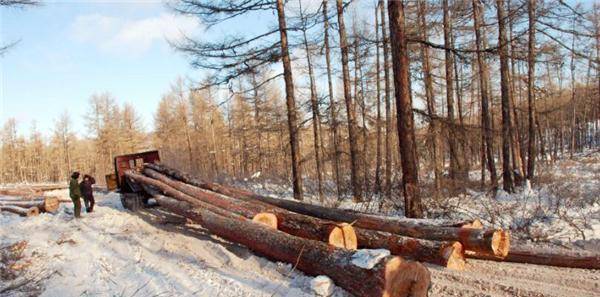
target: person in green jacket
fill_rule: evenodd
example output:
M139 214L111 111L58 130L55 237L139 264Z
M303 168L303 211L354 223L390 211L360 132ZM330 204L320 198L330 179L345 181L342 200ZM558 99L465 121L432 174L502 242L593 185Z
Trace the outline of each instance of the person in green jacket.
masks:
M74 214L75 218L80 218L81 208L81 202L80 200L81 196L81 192L80 187L78 181L80 174L79 172L73 172L71 176L71 178L69 186L69 193L70 197L74 204Z

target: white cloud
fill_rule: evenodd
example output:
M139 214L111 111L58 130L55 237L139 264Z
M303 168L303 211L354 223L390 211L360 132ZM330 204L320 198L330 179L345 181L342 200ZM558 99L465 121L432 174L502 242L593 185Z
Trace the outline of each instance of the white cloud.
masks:
M197 20L192 17L163 13L158 16L134 20L127 20L122 18L102 15L98 14L93 14L78 16L71 26L71 36L76 40L83 43L90 43L98 46L101 50L109 52L136 54L144 53L156 44L166 44L167 40L172 41L180 40L185 34L188 35L199 30L201 26Z

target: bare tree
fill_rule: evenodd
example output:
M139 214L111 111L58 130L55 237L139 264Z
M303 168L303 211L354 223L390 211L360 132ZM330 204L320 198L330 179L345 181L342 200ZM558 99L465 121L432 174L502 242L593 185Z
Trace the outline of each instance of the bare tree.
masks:
M338 17L338 28L340 41L341 55L342 70L344 94L347 114L349 144L350 148L351 172L351 181L353 193L353 199L356 201L362 201L363 194L359 153L358 146L355 104L350 91L350 78L348 64L348 53L349 51L347 41L343 10L344 10L343 1L341 0L336 0L337 13Z
M405 216L410 217L419 218L423 217L423 211L419 191L418 168L418 157L416 151L416 146L415 129L412 108L412 102L410 94L410 75L409 71L410 67L408 56L408 51L405 24L404 5L402 1L388 1L388 11L390 23L390 42L392 49L394 76L394 80L396 103L398 109L397 116L398 135L402 168L402 181L405 206Z

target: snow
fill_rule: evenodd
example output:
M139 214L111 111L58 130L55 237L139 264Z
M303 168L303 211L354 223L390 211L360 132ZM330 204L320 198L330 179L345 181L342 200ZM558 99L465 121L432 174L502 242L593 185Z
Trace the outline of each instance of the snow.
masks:
M352 264L365 269L371 269L380 262L380 260L390 255L390 251L386 249L362 249L355 251L352 257Z
M313 292L316 296L325 296L323 297L329 296L333 294L335 285L334 284L332 280L328 277L324 275L320 275L311 280L310 284Z
M106 195L97 195L97 205L93 213L84 213L81 220L72 219L72 204L63 202L57 214L42 214L36 217L25 218L10 214L0 214L0 247L22 240L28 240L28 246L25 252L28 259L34 263L24 277L41 274L50 275L43 284L44 289L40 296L118 295L129 296L284 296L294 297L312 296L310 283L313 278L306 276L288 264L275 262L256 256L244 247L226 242L193 225L183 228L183 224L178 217L158 218L159 210L154 210L146 214L134 214L122 208L118 194L110 193ZM67 192L62 190L50 194L67 198ZM346 296L342 289L335 288L337 296Z

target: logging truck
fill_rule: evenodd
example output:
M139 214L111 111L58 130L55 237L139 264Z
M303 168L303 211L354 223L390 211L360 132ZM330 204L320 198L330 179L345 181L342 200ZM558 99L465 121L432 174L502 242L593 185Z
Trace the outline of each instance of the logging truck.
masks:
M106 180L107 188L110 191L116 191L121 194L121 201L123 206L131 211L135 211L148 205L149 195L145 193L140 185L126 176L125 173L127 170L138 169L142 169L145 163L158 163L160 160L159 152L155 150L137 153L117 156L114 159L114 173L105 176Z

